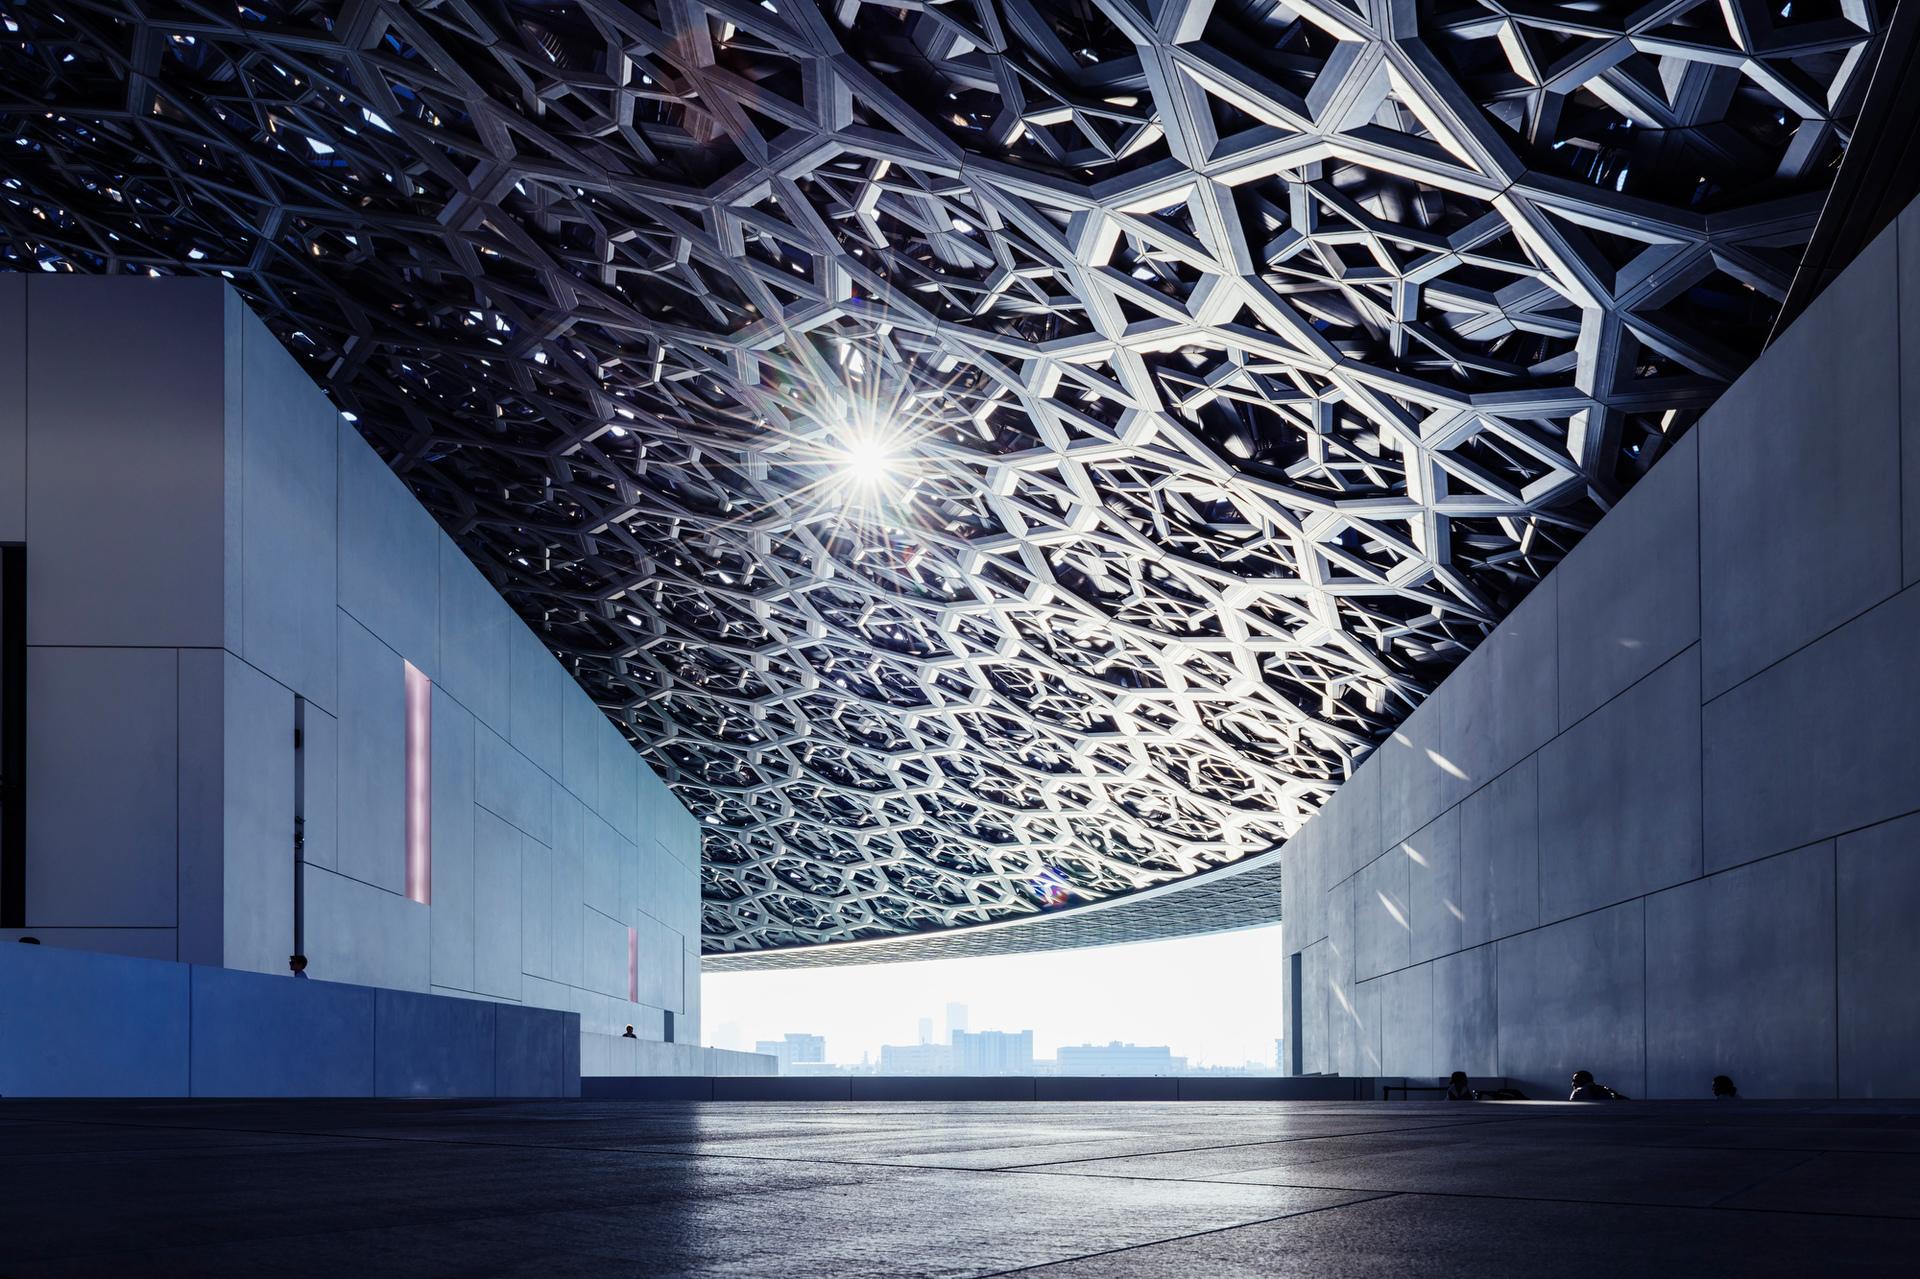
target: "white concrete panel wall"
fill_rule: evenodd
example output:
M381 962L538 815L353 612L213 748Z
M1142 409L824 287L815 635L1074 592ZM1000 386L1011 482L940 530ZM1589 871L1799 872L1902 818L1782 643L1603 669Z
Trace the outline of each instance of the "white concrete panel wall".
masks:
M553 960L551 980L575 988L586 988L584 906L575 909L575 904L587 902L585 835L587 810L579 800L555 781L553 787L556 837L548 864L551 883L549 899L552 911Z
M295 801L294 696L288 689L229 653L224 655L223 888L224 916L222 966L266 973L286 972L293 939L293 860L291 854L291 818Z
M524 969L521 941L523 925L520 897L526 835L482 806L476 820L474 848L474 992L505 998L519 998Z
M189 963L217 965L223 962L226 937L224 842L226 837L226 792L225 705L230 654L220 649L179 650L179 814L177 875L179 910L177 945L173 954L146 957L173 958Z
M448 538L438 537L439 588L437 685L470 709L479 721L506 732L510 722L509 636L512 629L525 630L486 578ZM553 658L544 654L550 667Z
M546 844L552 843L552 780L475 714L476 800L531 838Z
M27 449L28 639L34 645L221 648L224 635L225 470L228 402L236 374L226 356L227 334L238 304L219 281L83 277L28 280Z
M574 1010L591 1026L658 1039L670 1009L682 1040L696 1038L698 906L698 829L624 739L292 359L231 294L212 282L0 278L0 537L28 540L33 678L29 927L46 941L283 973L292 944L294 699L305 698L306 947L314 977ZM405 898L405 665L409 661L433 680L433 870L430 905ZM629 1001L628 930L639 936L639 1003Z
M482 813L475 801L474 718L441 688L433 693L433 791L432 795L433 857L431 929L431 983L449 990L476 991L474 930L475 854L476 829Z
M173 928L177 924L179 655L171 648L122 649L34 647L28 653L27 923L30 927Z
M1633 1096L1705 1096L1720 1072L1753 1097L1910 1096L1920 1092L1920 1058L1911 1051L1920 1005L1911 976L1920 958L1920 658L1920 246L1920 205L1879 238L1283 850L1287 951L1301 955L1301 1067L1307 1073L1510 1076L1536 1096L1563 1095L1571 1071L1584 1068Z
M335 868L339 873L395 894L404 890L404 856L405 770L404 663L401 656L343 610L335 618L339 637L338 840Z
M240 538L238 573L228 565L229 582L238 581L240 593L238 654L251 666L328 712L337 712L337 626L335 616L338 520L336 445L337 411L255 316L241 310L240 479L228 507L239 512Z
M320 980L425 992L431 988L431 908L359 880L312 866L305 870L306 951L310 959L309 975Z
M12 276L0 284L0 540L28 544L29 742L26 932L50 943L147 957L219 959L221 947L221 649L227 624L222 564L229 535L224 483L230 437L228 336L240 307L215 283Z
M659 1038L667 1009L680 1015L679 1038L697 1035L696 1013L689 1007L686 953L698 947L698 827L485 579L430 520L348 423L337 429L337 827L330 878L309 881L306 947L317 975L333 949L353 951L352 968L326 974L342 980L556 1007L580 1013L585 1025ZM404 900L404 766L403 661L433 678L433 876L429 907ZM627 930L638 933L640 1002L628 1000ZM643 899L644 864L652 858L681 868ZM643 785L659 810L645 852L640 839Z
M562 775L561 722L564 690L569 681L566 674L532 631L519 625L508 627L509 705L507 739L549 777L558 778Z
M360 439L352 426L336 418L338 449L338 607L431 678L436 677L439 552L439 529L402 483Z

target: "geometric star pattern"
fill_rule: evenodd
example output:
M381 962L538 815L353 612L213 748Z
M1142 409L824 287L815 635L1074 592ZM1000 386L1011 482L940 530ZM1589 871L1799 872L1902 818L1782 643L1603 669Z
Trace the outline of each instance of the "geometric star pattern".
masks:
M574 0L564 3L0 3L0 265L16 270L221 274L235 284L704 823L704 941L712 953L867 939L1009 919L1166 883L1279 846L1743 369L1765 338L1840 158L1889 9L1866 0L1595 0L1575 6L1488 0Z

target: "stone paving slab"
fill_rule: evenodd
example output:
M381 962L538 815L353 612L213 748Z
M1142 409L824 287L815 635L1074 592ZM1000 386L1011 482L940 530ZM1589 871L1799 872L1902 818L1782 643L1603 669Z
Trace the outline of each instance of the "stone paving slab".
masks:
M1908 1274L1920 1247L1920 1103L1625 1103L1603 1106L1407 1103L832 1103L0 1101L0 1276L119 1274L608 1274L764 1276L976 1276L1345 1275Z

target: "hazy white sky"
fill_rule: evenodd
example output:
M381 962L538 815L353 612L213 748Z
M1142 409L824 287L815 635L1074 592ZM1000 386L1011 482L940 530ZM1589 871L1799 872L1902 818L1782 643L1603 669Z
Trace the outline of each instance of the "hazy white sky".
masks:
M1051 1058L1059 1045L1119 1041L1147 1045L1165 1044L1197 1065L1273 1064L1275 1038L1281 1035L1282 949L1278 925L1254 930L1110 947L1006 956L807 970L706 974L702 980L702 1037L713 1046L751 1050L755 1041L794 1032L824 1034L829 1061L858 1062L865 1051L877 1059L881 1044L916 1044L920 1018L933 1018L935 1039L943 1038L946 1003L966 1003L972 1030L1034 1030L1036 1058Z

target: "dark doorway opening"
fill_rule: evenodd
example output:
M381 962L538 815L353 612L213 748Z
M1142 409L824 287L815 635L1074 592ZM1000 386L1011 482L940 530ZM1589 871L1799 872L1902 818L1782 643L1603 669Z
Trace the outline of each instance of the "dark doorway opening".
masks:
M1302 1003L1303 987L1303 952L1295 952L1290 955L1288 997L1289 1017L1286 1048L1290 1074L1296 1076L1303 1075Z
M27 727L26 552L23 545L0 545L0 928L26 927L26 731Z

